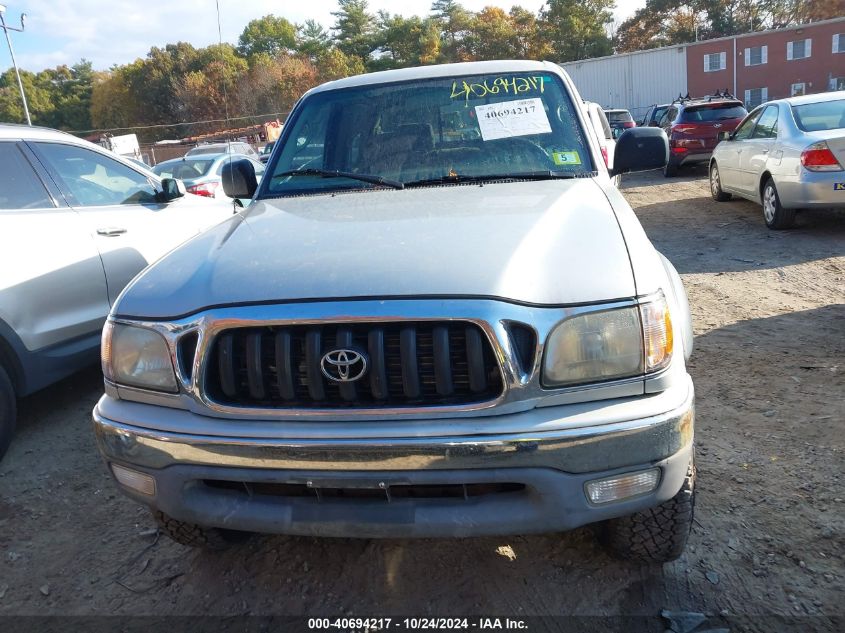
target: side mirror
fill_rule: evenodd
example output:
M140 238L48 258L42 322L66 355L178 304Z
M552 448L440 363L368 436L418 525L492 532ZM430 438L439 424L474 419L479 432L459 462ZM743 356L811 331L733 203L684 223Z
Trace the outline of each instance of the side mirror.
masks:
M244 159L225 161L222 172L222 183L225 194L230 198L251 199L257 189L257 181L254 167L250 160Z
M164 202L168 202L184 196L186 195L186 188L182 180L171 178L162 178L161 183L162 191L160 196Z
M728 131L722 131L718 133L717 137L719 141L727 141L732 140L733 133Z
M662 168L667 164L669 157L669 145L667 135L661 128L643 127L636 127L625 130L617 141L612 168L610 172L611 177L633 171L643 171Z

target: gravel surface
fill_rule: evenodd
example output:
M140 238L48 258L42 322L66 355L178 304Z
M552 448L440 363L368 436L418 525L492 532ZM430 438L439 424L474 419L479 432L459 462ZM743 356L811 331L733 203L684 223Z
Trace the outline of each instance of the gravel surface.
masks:
M693 312L697 345L690 367L697 391L698 494L695 527L686 553L677 563L646 568L609 559L586 528L563 534L456 540L363 540L263 537L221 554L190 550L157 536L148 512L117 492L95 450L88 416L102 390L96 367L21 401L18 434L0 468L0 615L222 615L265 614L336 615L515 615L644 616L625 623L625 631L663 631L668 625L660 610L703 613L707 622L695 631L722 627L737 631L833 631L843 613L845 504L843 448L845 444L845 212L801 212L795 231L767 231L759 206L744 201L712 202L703 169L669 181L657 173L626 178L622 188L656 246L676 265L685 282ZM578 630L618 630L586 618Z

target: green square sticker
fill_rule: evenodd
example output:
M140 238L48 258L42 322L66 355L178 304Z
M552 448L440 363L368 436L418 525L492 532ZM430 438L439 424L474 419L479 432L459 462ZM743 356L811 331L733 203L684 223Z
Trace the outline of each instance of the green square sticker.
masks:
M554 151L552 155L555 165L581 165L581 161L579 153L576 151Z

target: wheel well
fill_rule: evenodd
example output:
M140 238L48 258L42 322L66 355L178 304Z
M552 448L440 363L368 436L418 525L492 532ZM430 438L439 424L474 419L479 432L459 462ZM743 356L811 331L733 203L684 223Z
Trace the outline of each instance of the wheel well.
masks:
M766 183L771 176L769 172L765 171L761 176L761 180L758 186L758 193L761 201L763 197L763 190Z
M0 336L0 364L7 373L12 383L15 392L20 393L23 386L23 372L17 357L13 350L4 339Z

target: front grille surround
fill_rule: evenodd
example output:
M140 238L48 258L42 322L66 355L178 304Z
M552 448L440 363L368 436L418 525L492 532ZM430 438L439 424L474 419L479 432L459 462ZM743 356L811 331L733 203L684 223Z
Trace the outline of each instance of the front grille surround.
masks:
M484 403L501 396L504 387L502 371L490 340L477 324L461 321L407 321L395 322L324 323L305 325L275 325L229 328L220 331L210 342L202 390L211 401L224 406L275 409L349 409L395 407L457 406ZM324 354L335 349L351 350L367 360L367 370L360 379L350 382L337 382L326 377L322 363ZM363 366L357 362L353 367L356 372Z
M179 394L169 394L117 384L106 380L106 393L112 397L190 411L223 426L229 421L283 421L288 423L273 433L312 435L318 427L310 426L311 422L340 423L355 421L365 423L366 434L378 434L381 421L400 420L423 422L455 419L455 431L472 432L471 418L518 413L539 407L642 395L650 387L658 391L665 389L669 369L650 375L633 377L593 384L548 388L541 384L542 359L545 343L551 331L565 320L586 313L633 306L655 299L653 293L637 297L587 304L556 306L521 305L492 297L455 298L430 296L290 301L209 307L192 314L174 318L153 320L127 315L112 315L110 322L156 330L168 343L179 386ZM482 402L428 406L383 406L363 408L267 408L221 404L210 397L205 388L205 378L214 339L229 328L307 326L371 323L399 324L409 322L468 322L479 327L490 344L502 375L502 391L500 396ZM190 353L182 347L185 334L198 333L192 367L186 366ZM267 426L240 426L239 433L265 435Z

